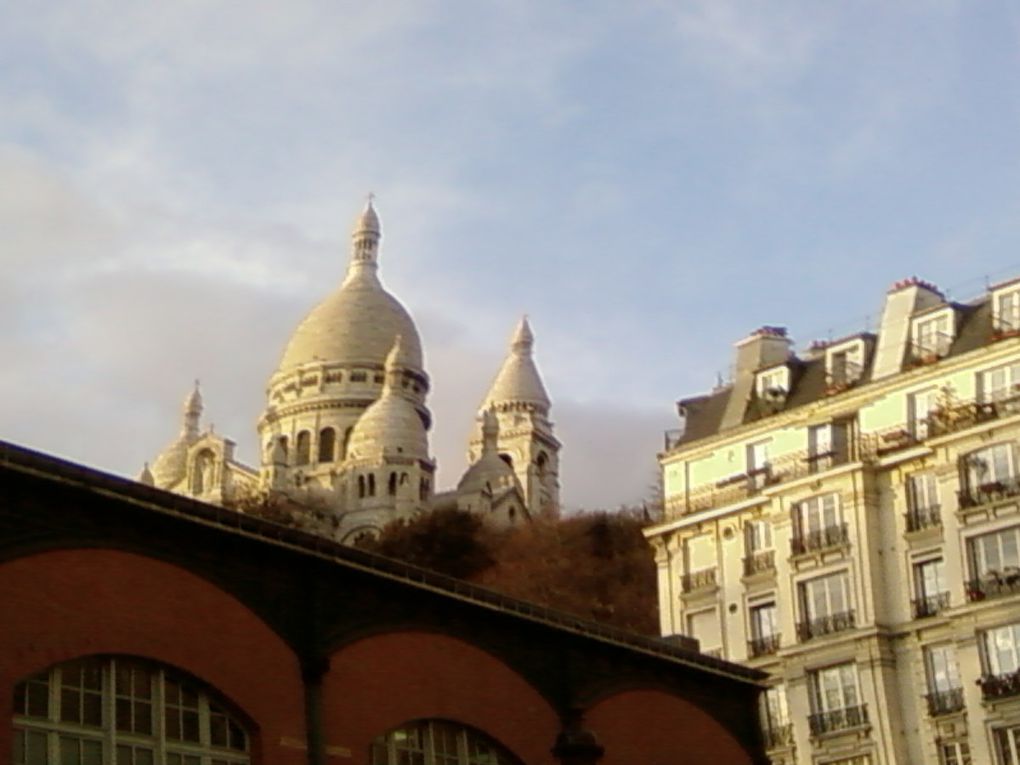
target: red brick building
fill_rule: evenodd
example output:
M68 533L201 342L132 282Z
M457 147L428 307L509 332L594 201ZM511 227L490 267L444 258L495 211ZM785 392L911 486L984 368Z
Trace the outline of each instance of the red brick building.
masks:
M692 648L611 629L256 519L0 443L0 752L13 752L15 764L296 765L300 763L351 765L490 765L576 763L679 765L686 763L764 763L755 722L760 673L696 653Z

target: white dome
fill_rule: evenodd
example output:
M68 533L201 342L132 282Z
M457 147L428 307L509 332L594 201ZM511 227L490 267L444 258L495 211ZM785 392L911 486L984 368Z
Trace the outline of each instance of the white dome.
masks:
M547 412L550 406L550 401L532 355L534 338L526 317L519 322L512 339L510 351L492 384L483 404L483 408L498 407L514 404L521 404L533 406L543 413Z
M391 348L386 358L386 379L381 396L367 408L354 426L349 439L348 454L352 459L378 459L387 454L393 455L397 454L423 460L428 460L428 443L426 427L414 404L402 395L400 382L403 370L407 370L411 361L410 348L401 335L392 340Z
M312 361L349 364L382 365L396 335L404 337L410 368L421 373L423 369L421 345L419 335L412 319L401 303L384 289L373 273L362 270L351 274L340 287L312 310L296 329L285 350L278 371L285 371Z

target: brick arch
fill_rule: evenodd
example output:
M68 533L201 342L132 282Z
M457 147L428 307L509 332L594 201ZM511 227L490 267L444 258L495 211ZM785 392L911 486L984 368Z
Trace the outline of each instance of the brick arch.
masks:
M304 741L304 694L297 658L284 642L244 604L204 579L177 566L137 554L102 548L52 550L0 562L0 600L10 612L0 636L0 752L10 751L12 688L21 679L59 663L84 655L117 654L144 657L179 668L209 684L239 708L256 726L253 762L301 763L306 757L298 748L282 746L281 741Z
M606 750L600 765L629 765L634 762L646 765L700 765L707 762L725 763L729 765L752 765L757 762L737 738L712 717L693 703L662 691L645 689L623 691L602 699L584 713L584 727L593 732Z
M444 719L470 726L490 736L528 765L551 762L550 750L560 729L559 717L546 699L526 680L493 655L465 641L442 634L417 631L397 631L365 637L340 648L330 657L330 668L323 680L323 719L327 746L348 750L356 762L366 759L372 739L412 720Z

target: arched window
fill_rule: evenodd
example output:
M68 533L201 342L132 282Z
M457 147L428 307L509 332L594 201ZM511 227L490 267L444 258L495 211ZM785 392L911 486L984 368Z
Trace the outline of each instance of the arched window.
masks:
M344 433L341 452L340 459L346 459L350 437L353 429L353 426L346 428Z
M185 765L212 763L227 765L248 765L251 742L246 727L214 690L184 672L146 660L126 657L89 657L59 664L16 685L14 696L14 764L21 765L55 762L88 765L113 762L115 753L118 765L152 764Z
M504 453L500 453L499 456L507 465L513 468L513 460L510 454Z
M289 441L287 436L280 436L279 441L283 455L286 459L288 457Z
M306 465L310 463L311 445L311 435L309 431L302 431L297 434L296 446L295 465Z
M376 492L375 478L374 474L370 473L367 477L367 484L368 488L367 492L369 497L374 497Z
M203 449L196 456L193 464L192 475L192 493L197 496L212 490L214 482L213 477L213 473L215 465L215 455L211 449Z
M397 489L397 475L394 471L389 474L388 485L388 494L395 497Z
M366 483L364 475L358 475L358 494L359 498L364 498L366 495Z
M547 469L548 461L548 457L545 452L540 452L536 460L536 466L539 477L544 477Z
M420 763L427 765L522 765L520 760L489 736L480 731L454 722L439 720L423 720L412 722L379 737L372 743L370 765L402 765L406 763Z
M427 500L429 493L429 481L425 478L421 478L420 483L419 490L420 500Z
M319 436L318 459L319 462L332 462L335 456L336 436L336 431L331 427L321 429Z

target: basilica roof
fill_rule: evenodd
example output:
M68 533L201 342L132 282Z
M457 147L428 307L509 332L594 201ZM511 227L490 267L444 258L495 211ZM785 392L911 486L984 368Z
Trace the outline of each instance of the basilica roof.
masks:
M423 372L421 342L413 320L401 303L382 286L377 273L378 246L381 234L378 216L370 200L355 224L352 236L352 254L346 277L340 286L309 313L296 329L284 352L278 370L282 372L312 361L321 361L351 365L382 366L396 334L403 338L409 368L417 372Z

